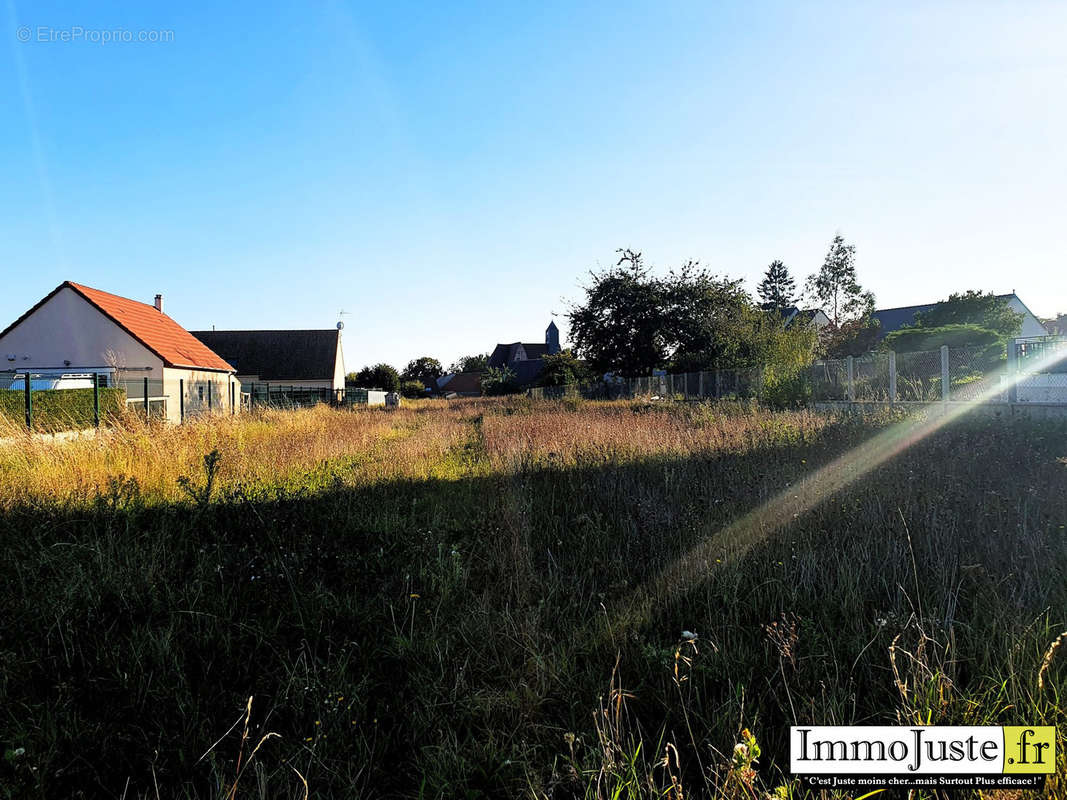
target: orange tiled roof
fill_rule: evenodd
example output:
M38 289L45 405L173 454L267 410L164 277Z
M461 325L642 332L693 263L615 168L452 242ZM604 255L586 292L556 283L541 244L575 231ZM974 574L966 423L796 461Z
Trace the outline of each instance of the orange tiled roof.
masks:
M164 360L165 366L214 370L233 371L233 367L172 319L152 306L72 282L67 280L62 286L70 287L150 350Z

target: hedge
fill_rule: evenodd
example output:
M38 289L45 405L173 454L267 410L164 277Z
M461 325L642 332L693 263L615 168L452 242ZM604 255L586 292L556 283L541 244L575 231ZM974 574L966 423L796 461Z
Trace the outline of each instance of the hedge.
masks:
M34 431L51 432L90 428L94 426L93 389L57 389L31 392L33 419ZM25 419L25 402L24 391L5 389L0 391L0 415L23 424ZM114 388L99 388L100 415L102 420L121 414L125 404L125 390Z

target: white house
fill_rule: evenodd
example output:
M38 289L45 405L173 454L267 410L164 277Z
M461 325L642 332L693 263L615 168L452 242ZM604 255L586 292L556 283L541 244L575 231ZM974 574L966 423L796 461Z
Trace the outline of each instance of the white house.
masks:
M156 295L154 306L74 283L65 281L0 333L0 369L48 375L106 373L109 384L126 386L128 402L144 403L144 379L148 378L148 397L151 414L176 423L185 417L212 411L235 413L239 410L240 388L233 367L163 312L162 295Z

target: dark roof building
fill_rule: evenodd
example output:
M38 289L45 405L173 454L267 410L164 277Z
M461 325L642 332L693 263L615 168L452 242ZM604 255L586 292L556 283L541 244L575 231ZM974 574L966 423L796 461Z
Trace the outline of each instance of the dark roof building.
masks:
M447 396L458 396L463 397L480 396L482 392L481 385L481 373L475 372L446 374L437 379L436 386L438 393Z
M530 343L516 342L508 344L497 344L490 356L488 362L488 368L508 368L515 372L517 383L522 386L535 382L544 366L543 359L544 355L552 355L560 352L559 330L553 321L546 329L544 343Z
M318 388L345 389L345 375L340 330L335 329L319 330L254 330L192 331L193 335L202 343L221 355L236 369L238 377L242 382L261 382Z

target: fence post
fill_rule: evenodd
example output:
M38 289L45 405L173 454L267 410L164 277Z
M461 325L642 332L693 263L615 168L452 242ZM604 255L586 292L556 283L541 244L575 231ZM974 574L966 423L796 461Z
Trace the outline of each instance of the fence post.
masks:
M145 377L143 380L143 388L144 394L143 398L145 415L146 422L150 420L149 393L149 378Z
M698 374L698 394L700 399L704 399L704 372L702 369Z
M947 345L942 345L940 349L941 361L942 407L946 409L949 399L950 386L949 373L949 349Z
M28 431L32 431L32 403L31 380L31 376L28 371L24 376L25 419Z
M231 415L235 415L236 412L235 407L235 385L231 377L229 380L230 407L231 411Z
M184 423L185 406L184 378L179 378L179 405L180 423Z
M94 427L99 429L100 423L99 394L99 374L94 372L93 375L93 400L94 422Z
M1017 345L1014 340L1007 343L1007 379L1008 383L1007 392L1007 402L1014 403L1017 401L1017 383L1019 379L1019 365L1017 359Z
M717 368L715 370L715 398L717 399L721 398L722 394L721 387L721 370Z
M847 379L847 398L850 403L855 403L854 363L854 357L850 355L846 357Z
M890 408L894 407L896 402L897 390L896 352L891 350L889 353L889 402Z

